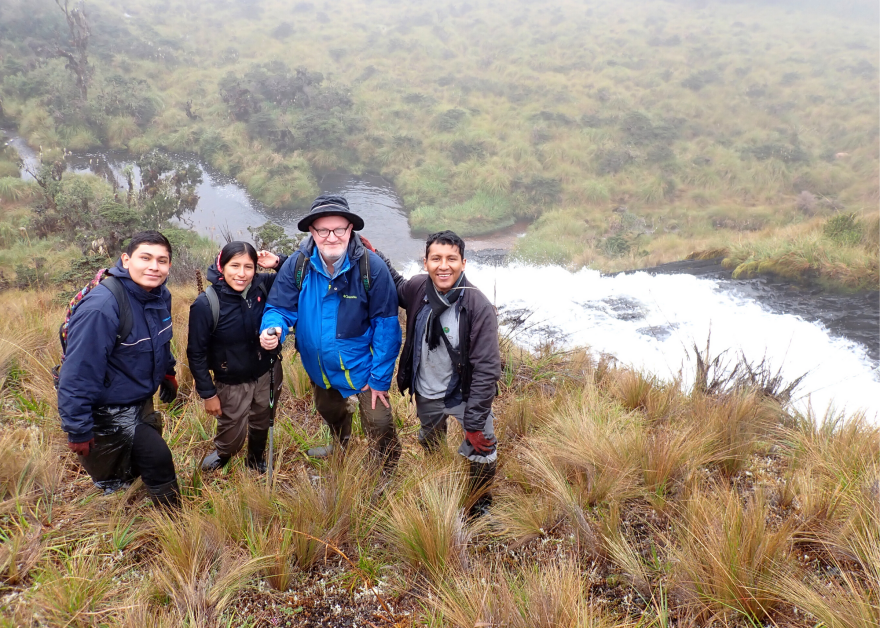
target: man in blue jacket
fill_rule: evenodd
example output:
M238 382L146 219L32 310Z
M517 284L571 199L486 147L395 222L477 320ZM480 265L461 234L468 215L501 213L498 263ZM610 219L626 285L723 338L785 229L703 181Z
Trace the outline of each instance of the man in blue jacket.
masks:
M68 447L79 455L80 462L99 487L111 492L140 476L156 503L167 507L179 505L179 490L171 452L161 435L162 416L153 410L152 397L159 387L162 402L170 403L176 398L177 386L170 343L172 338L171 295L165 285L171 266L172 247L166 237L154 230L135 234L110 274L121 282L133 316L131 330L127 337L117 339L120 323L120 303L104 282L85 295L70 317L65 361L61 369L58 387L58 407L63 429L68 435Z
M288 329L296 328L296 347L313 385L315 407L329 427L335 442L345 448L351 434L352 414L346 399L357 394L363 427L387 465L392 465L399 456L400 448L388 399L388 392L402 338L398 317L396 289L388 269L376 254L366 249L356 233L364 227L363 219L351 211L344 197L327 195L315 200L308 215L298 223L299 230L310 233L296 254L282 267L269 294L261 325L261 346L272 351L285 339ZM311 457L327 457L333 450L334 444L308 450ZM296 263L304 255L308 264Z

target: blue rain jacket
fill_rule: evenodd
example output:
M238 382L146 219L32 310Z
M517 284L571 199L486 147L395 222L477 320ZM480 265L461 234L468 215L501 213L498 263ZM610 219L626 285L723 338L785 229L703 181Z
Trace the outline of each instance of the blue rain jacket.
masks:
M374 253L365 248L356 234L352 234L346 257L337 276L331 280L323 266L318 249L311 237L306 238L299 251L288 260L280 270L268 297L260 330L280 326L282 343L289 329L296 329L295 344L308 375L320 387L336 389L345 397L356 394L368 383L373 390L389 391L402 336L398 318L397 291L385 263ZM296 288L295 273L296 261L299 255L308 255L310 268L304 279L301 291ZM369 255L371 288L368 293L360 277L359 261L362 255Z
M166 374L174 374L175 360L171 351L172 328L171 309L171 294L164 285L151 291L144 290L134 282L120 261L108 272L122 280L131 304L133 323L130 335L115 347L119 321L119 305L108 287L99 285L83 298L70 319L66 359L61 369L58 390L58 408L63 428L71 442L85 442L93 437L93 408L109 405L121 406L139 403L153 396Z

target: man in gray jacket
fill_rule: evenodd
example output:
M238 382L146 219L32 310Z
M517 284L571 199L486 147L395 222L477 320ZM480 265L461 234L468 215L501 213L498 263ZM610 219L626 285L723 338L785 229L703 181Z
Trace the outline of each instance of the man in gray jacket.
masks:
M491 504L490 488L496 472L497 451L492 406L501 372L497 317L494 307L482 292L467 281L464 272L466 264L464 240L450 230L431 234L427 239L424 266L428 274L419 274L408 280L395 271L388 260L383 257L395 281L400 305L407 313L406 338L399 363L397 381L401 393L413 391L421 426L418 437L420 444L428 451L435 451L445 439L448 415L455 417L467 433L457 452L469 461L470 487L473 501L469 513L471 517L483 515Z

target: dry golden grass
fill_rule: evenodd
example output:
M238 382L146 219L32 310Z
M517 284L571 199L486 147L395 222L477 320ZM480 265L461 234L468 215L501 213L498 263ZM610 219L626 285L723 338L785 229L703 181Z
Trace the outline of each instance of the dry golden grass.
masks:
M723 618L731 614L759 620L764 619L781 600L774 593L773 582L779 573L785 573L794 525L791 519L774 528L768 521L769 509L761 492L754 493L743 507L741 496L729 489L719 487L709 493L698 489L688 497L681 508L681 518L677 524L674 539L670 539L673 562L673 582L699 613L710 617Z

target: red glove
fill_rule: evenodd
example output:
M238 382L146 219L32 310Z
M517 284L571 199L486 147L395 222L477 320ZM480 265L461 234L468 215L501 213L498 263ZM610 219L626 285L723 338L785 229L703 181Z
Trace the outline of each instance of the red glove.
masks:
M466 439L478 453L488 453L494 445L494 443L488 440L485 436L482 431L475 431L471 432L466 432Z
M93 438L87 441L78 443L68 442L67 444L69 449L77 454L85 457L89 456L90 450L93 445L94 447L95 439Z
M376 252L376 250L367 238L362 235L361 236L359 233L362 244L369 250L373 252Z

